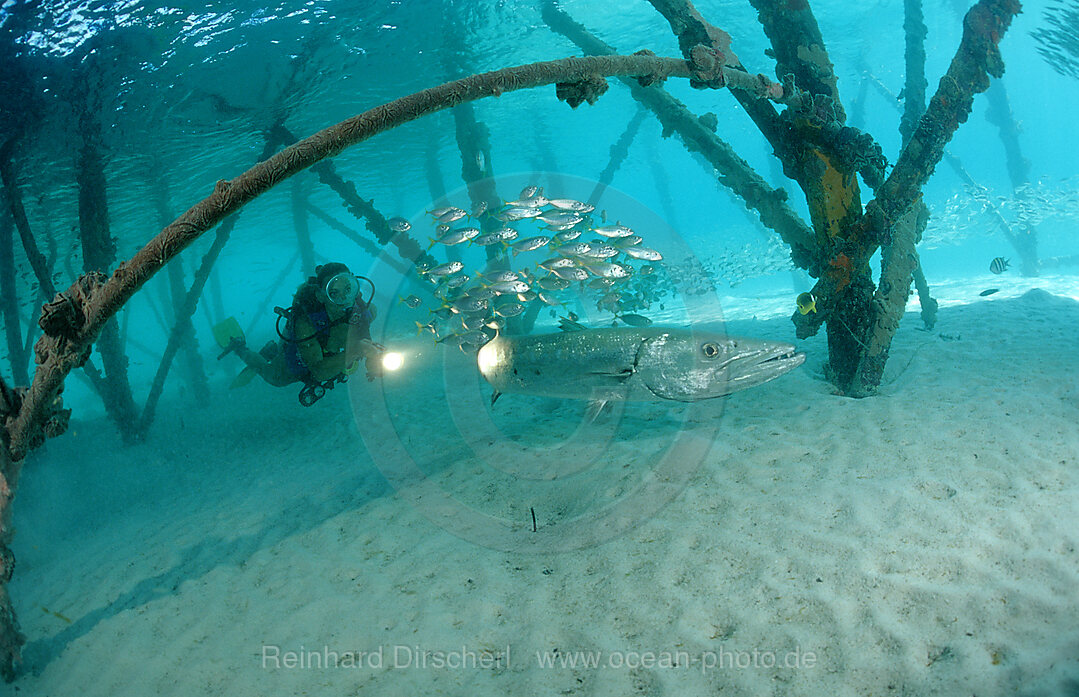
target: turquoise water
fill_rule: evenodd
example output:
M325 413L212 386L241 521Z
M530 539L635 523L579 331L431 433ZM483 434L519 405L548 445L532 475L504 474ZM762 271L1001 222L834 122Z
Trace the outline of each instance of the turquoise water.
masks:
M692 325L794 344L810 358L797 372L726 401L628 404L587 424L579 402L507 394L494 406L470 355L415 334L433 305L410 309L398 300L426 282L396 269L396 254L371 255L322 220L325 215L370 238L363 225L312 172L303 172L244 207L193 320L211 399L198 405L182 359L175 361L146 443L123 445L84 375L75 372L64 386L72 429L28 459L16 509L14 603L29 641L21 694L58 694L108 666L100 694L265 692L276 678L296 690L335 694L627 694L712 694L726 686L736 694L947 693L1002 657L1010 672L977 685L1002 695L1037 674L1044 694L1075 688L1074 654L1002 609L984 657L935 632L949 620L910 619L920 600L943 614L954 597L975 605L1030 584L1012 603L1065 632L1077 583L1072 534L1051 525L1075 519L1076 465L1074 324L1079 246L1079 92L1075 78L1052 69L1032 36L1056 2L1030 2L1002 42L1005 93L1029 175L1017 190L1008 175L1003 141L982 94L947 149L975 184L943 161L923 190L932 217L918 252L942 314L935 332L922 331L913 296L879 397L856 403L830 393L825 334L797 343L789 317L813 280L790 265L787 248L719 184L707 165L646 113L598 208L663 253L670 292L633 310L664 326ZM132 2L8 2L0 6L0 140L13 139L12 160L30 224L63 290L82 272L76 168L87 122L103 154L110 228L120 260L129 258L172 219L261 158L268 129L280 121L299 139L376 106L464 75L580 54L580 49L545 25L538 2L239 2L181 6ZM232 315L256 349L275 337L273 306L286 306L304 277L293 218L298 199L317 212L306 219L317 264L338 259L375 282L373 339L405 355L403 370L370 383L358 375L308 410L295 402L297 386L228 388L242 365L230 355L221 361L210 327ZM269 672L225 654L252 656L265 646L465 645L481 652L510 641L518 651L594 645L640 652L687 645L699 653L730 637L739 647L816 644L830 676L678 677L652 670L547 674L523 660L489 674L367 671L362 678ZM571 110L547 87L475 102L474 117L489 131L489 165L500 197L512 201L526 185L542 186L547 196L586 200L639 107L614 79L597 104ZM374 137L332 159L337 172L385 217L404 217L423 246L437 233L426 210L449 203L470 210L453 115L444 110ZM902 2L813 4L851 124L872 134L894 164L904 76ZM805 199L771 155L770 147L728 92L701 91L673 78L664 87L696 114L716 113L719 134L808 221ZM159 273L119 313L135 404L145 401L172 323L169 281ZM567 1L560 8L619 51L681 55L667 23L649 3ZM699 2L701 14L733 35L733 48L750 71L770 74L769 45L748 2ZM959 43L963 6L935 0L925 4L928 93L932 94ZM609 326L614 316L586 292L537 315L537 331L551 331L571 311L590 326ZM23 332L31 341L41 298L16 236L16 288ZM1000 221L1034 229L1044 269L1024 277ZM935 587L930 569L949 565L957 539L986 552ZM958 513L871 498L909 490L928 500L974 500ZM210 231L175 260L188 284L214 236ZM383 572L363 599L341 600L336 581ZM433 245L438 263L460 256L472 274L483 265L483 251ZM986 446L1010 439L988 484L980 488ZM1038 438L1000 415L1006 408L1047 426ZM1045 572L1024 574L1024 544L1044 552ZM877 580L904 600L874 613ZM1000 529L971 533L986 512L1005 511ZM532 268L551 254L542 249L514 256L513 264ZM919 516L936 521L939 537L918 538ZM753 600L723 615L724 592ZM1013 260L1006 274L989 272L996 256ZM814 518L825 507L849 527ZM1007 570L993 582L994 550ZM4 341L0 375L12 375ZM562 573L559 590L536 586ZM792 544L803 518L812 533ZM743 537L726 541L716 520ZM589 592L592 604L558 595ZM859 641L878 647L856 660Z

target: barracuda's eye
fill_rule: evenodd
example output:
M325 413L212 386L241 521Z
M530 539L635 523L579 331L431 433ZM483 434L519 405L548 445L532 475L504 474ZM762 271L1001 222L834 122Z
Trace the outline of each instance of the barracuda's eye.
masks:
M714 358L719 355L720 351L718 344L711 342L707 342L702 345L702 350L706 358Z

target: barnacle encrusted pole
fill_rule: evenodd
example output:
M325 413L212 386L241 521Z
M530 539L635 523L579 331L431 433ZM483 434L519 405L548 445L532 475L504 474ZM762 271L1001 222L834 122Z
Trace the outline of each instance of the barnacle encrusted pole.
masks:
M714 167L718 181L744 201L747 208L755 210L764 226L777 232L792 249L792 262L801 268L812 269L818 267L817 246L812 231L786 203L786 192L773 188L742 159L729 144L719 138L714 129L716 124L703 122L676 99L661 88L644 87L635 80L627 80L632 96L656 114L665 132L677 133L688 149L699 154ZM703 87L729 87L742 104L749 104L756 121L768 124L778 132L778 116L767 100L775 98L778 86L759 75L751 75L740 69L716 63L716 54L699 45L696 56L709 62L711 82L697 80L690 83ZM591 34L557 7L554 2L546 2L542 9L542 17L552 29L571 40L589 55L612 55L615 50ZM686 36L708 39L708 32L702 29ZM694 51L687 38L685 51L691 57Z
M839 96L836 76L814 16L808 4L801 0L750 0L770 41L776 64L776 74L813 95L813 109L790 110L780 117L791 126L783 150L779 151L785 170L804 190L813 226L820 240L841 236L860 213L860 193L857 179L829 142L818 142L816 134L824 129L835 130L845 122L846 115Z
M0 677L12 681L23 641L5 589L14 563L6 544L11 535L11 503L26 454L66 428L69 411L62 409L59 397L66 375L86 361L94 341L120 308L165 264L212 227L288 177L381 132L463 102L553 83L574 107L583 101L593 102L606 90L605 76L638 76L650 81L697 75L697 66L684 60L649 56L612 56L563 59L531 64L470 76L416 93L369 110L293 144L231 180L218 181L212 193L176 219L109 276L89 271L43 308L40 324L44 332L34 349L38 365L32 384L23 391L10 390L0 381L4 400L0 407L0 451L0 570Z
M798 183L808 203L813 230L804 253L811 263L799 264L797 254L791 258L815 277L834 276L841 282L843 302L833 304L828 320L829 376L840 387L849 381L856 368L861 345L859 319L864 316L874 287L867 267L850 267L848 257L833 250L836 242L846 242L862 214L857 173L872 187L882 181L885 162L880 147L866 134L843 125L845 114L840 102L834 72L812 12L805 0L753 0L759 19L770 40L785 98L780 101L789 107L781 116L767 100L732 88L732 92L752 118L783 165L784 174ZM685 55L698 41L711 41L712 50L733 72L746 70L733 52L729 34L706 22L689 0L649 0L670 24Z
M904 108L899 129L903 147L908 142L925 110L925 101L928 84L925 75L925 63L926 57L924 44L927 33L921 0L904 0L905 66ZM908 252L914 256L913 280L918 293L923 323L927 331L935 325L938 303L931 296L928 284L924 274L918 252L912 247ZM920 202L921 211L916 216L916 222L928 221L928 209ZM916 242L920 241L924 228L922 223L922 228L918 230ZM867 86L863 80L863 91Z
M105 160L102 143L101 125L91 112L84 96L79 119L79 130L83 143L76 159L76 178L78 186L78 203L79 229L85 274L103 273L115 262L117 251L110 229L105 174ZM115 424L123 440L128 443L137 437L135 426L138 416L127 371L128 360L124 352L116 321L104 323L96 343L102 359L103 379L99 384L99 391L108 414Z
M269 286L269 290L251 317L248 326L244 328L244 335L250 337L257 326L264 321L275 298L281 296L280 289L286 279L297 265L301 257L298 248L282 267Z
M959 158L945 148L942 159L965 185L974 189L984 189L970 173ZM985 207L985 213L993 218L994 222L1003 232L1009 241L1014 239L1016 234L1012 226L992 199L987 197L981 202ZM862 68L868 77L862 84L872 84L887 103L895 104L899 108L899 99L895 93L882 83L880 79L869 73L868 68ZM1039 268L1045 268L1045 260L1039 260ZM919 283L919 274L915 275L915 283ZM925 314L923 309L923 319L926 319ZM927 305L923 300L923 308ZM924 113L924 103L921 111Z
M588 199L587 203L593 206L597 204L606 189L611 183L615 174L628 155L629 147L636 136L647 112L642 104L627 124L623 132L610 148L610 157L608 163L599 175L597 183Z
M16 486L20 463L13 460L10 450L9 432L5 428L0 428L0 678L7 682L13 681L20 662L21 647L26 639L20 631L15 612L6 585L11 580L15 567L15 558L10 546L14 531L11 506ZM20 412L28 387L10 387L0 376L0 425L6 426ZM41 437L58 435L66 428L70 411L61 409L56 398L42 413L42 420L39 426Z
M834 77L812 14L804 0L793 0L784 3L756 2L760 19L775 44L794 43L797 49L782 51L789 63L776 71L782 78L782 84L774 83L762 74L751 75L732 49L730 36L704 19L689 0L648 0L668 21L685 56L707 52L712 55L712 62L723 74L716 79L692 82L695 86L728 87L767 140L784 166L784 172L804 188L818 185L813 176L824 158L815 151L830 152L835 161L823 163L856 171L868 180L882 178L884 163L879 148L870 137L853 129L838 128L838 122L842 120L842 109L834 92ZM798 138L792 138L792 115L810 122L799 130ZM770 102L786 105L790 113L781 116ZM822 91L817 94L796 81L798 72L803 72L802 82ZM820 229L816 219L813 227Z
M893 228L920 198L921 189L942 157L944 147L961 124L965 122L971 112L974 96L989 87L989 78L1003 76L1004 65L999 50L999 43L1021 6L1018 0L981 0L965 15L963 36L956 54L923 116L884 184L879 189L876 197L867 204L858 239L863 242L850 250L853 265L866 264L879 245L889 243ZM855 396L872 394L880 382L892 338L899 324L894 307L874 299L871 311L870 331L860 359L856 379L845 391ZM836 283L828 277L822 277L815 287L818 298L825 298L825 310L829 309L836 293Z
M136 436L141 439L146 437L156 412L156 407L164 388L164 384L176 354L181 348L189 331L193 330L191 319L195 312L213 266L230 237L238 218L238 213L224 220L218 227L213 243L204 256L194 276L193 281L176 313L176 319L151 386L147 399L136 427Z
M861 174L867 185L873 189L883 181L885 161L881 150L869 136L844 126L846 115L840 99L834 69L815 18L808 3L801 0L751 0L777 60L776 74L810 92L814 100L812 109L789 109L782 117L792 125L784 165L785 173L795 179L804 191L814 229L825 260L823 275L835 276L841 285L841 297L827 319L829 361L826 371L831 381L844 391L857 369L859 353L862 349L866 315L875 288L868 265L851 266L847 255L833 251L837 244L858 243L856 226L862 216L861 195L857 174Z
M20 631L16 615L6 586L14 574L15 558L9 547L13 531L11 523L11 500L13 496L13 486L4 475L14 468L7 447L6 434L0 431L0 677L6 682L12 682L16 676L16 669L20 662L21 648L25 641L25 637ZM14 390L0 376L0 419L6 417L15 406Z
M821 255L822 241L835 236L858 215L857 186L853 173L858 171L868 180L882 179L883 161L879 147L867 135L841 125L843 113L835 88L835 79L812 14L804 2L778 3L759 0L755 3L761 21L782 61L776 73L783 76L780 99L739 89L739 82L728 78L732 75L749 75L733 51L729 34L706 22L689 0L649 0L666 19L677 36L684 54L701 49L693 47L696 41L709 41L718 61L724 64L725 83L761 131L782 163L786 175L799 183L809 204L814 233L805 248L812 265L797 264L816 276L829 271L828 263L835 260ZM781 116L767 99L786 105L789 111Z
M490 128L477 117L475 106L470 102L457 105L451 109L456 141L462 162L461 177L467 188L472 211L486 208L494 212L505 200L499 195L493 175L494 170L491 155ZM467 19L459 9L449 5L447 12L445 38L442 44L440 54L442 64L448 75L468 74L471 70L468 61L473 52L465 37L469 35ZM509 268L509 261L505 249L500 245L489 245L485 247L486 270L504 270ZM500 228L502 223L492 216L482 216L480 223L481 233L488 233ZM452 260L460 260L460 251L453 246L446 248L447 256Z
M679 210L672 195L671 177L664 165L663 158L655 155L648 158L650 174L661 208L667 221L676 229L681 229ZM654 149L657 141L652 140L647 144Z
M210 396L209 381L207 376L191 318L186 318L183 334L182 354L188 383L192 390L195 403L199 406L207 406ZM183 266L179 263L165 265L175 321L180 321L186 290L184 283L185 279ZM127 331L127 315L122 333L125 346L130 340Z
M430 259L415 240L406 234L395 234L390 228L386 219L374 206L374 202L366 200L359 196L354 183L346 180L338 174L332 162L328 161L319 161L310 167L322 183L338 194L346 208L359 220L364 220L366 228L372 233L380 245L394 244L400 257L418 265L430 263ZM270 129L270 136L283 145L290 145L296 143L298 139L283 123L279 122Z
M886 352L904 314L910 293L911 281L920 264L916 248L929 220L929 210L919 198L898 220L891 228L888 243L881 246L881 272L868 317L872 319L871 330L866 336L859 367L860 374L867 364L865 356L884 354L880 360L886 359ZM855 382L852 394L856 396L864 396L872 391ZM881 331L882 326L892 327L890 331ZM861 379L863 385L868 376L863 375Z
M373 258L378 258L382 252L382 248L358 233L317 206L308 202L307 209L309 213L330 228L341 234ZM402 274L406 275L411 272L410 267L399 260L387 257L384 261L385 264Z
M186 366L188 380L198 406L205 406L209 401L210 393L208 380L191 318L183 316L183 308L186 292L183 266L178 262L166 264L166 270L175 324L183 324L182 335L182 349ZM153 169L151 180L154 188L154 200L160 225L164 227L173 217L170 204L164 169L158 161ZM128 335L126 322L130 314L125 317L125 325L122 332L125 346L131 341Z
M296 177L290 183L290 199L294 230L301 259L301 265L304 275L314 275L316 265L314 248L308 223L308 213L306 208L307 196L303 188L302 178Z
M424 171L430 197L433 208L443 207L449 205L445 184L440 164L439 130L432 128L427 130L427 139L424 157Z
M13 157L16 140L13 137L0 146L0 181L3 185L5 199L22 243L23 249L38 282L43 296L47 298L54 297L56 290L52 279L48 260L40 251L31 230L22 200L21 191L18 186Z
M212 244L203 257L194 275L190 288L179 297L175 307L175 320L169 332L169 336L136 428L136 435L140 438L145 438L154 419L157 405L163 391L165 382L176 355L185 344L194 340L194 328L192 320L216 262L231 236L239 217L236 213L225 219L217 228ZM271 130L266 135L263 149L259 157L259 162L267 160L282 143ZM303 236L300 234L299 253L304 253ZM160 211L168 210L162 194ZM181 268L176 264L166 264L167 268ZM309 236L306 243L310 246ZM311 255L313 265L313 249Z
M3 320L12 378L18 384L29 385L29 354L24 349L19 316L14 257L13 225L9 216L0 213L0 314Z
M480 208L495 210L501 205L503 199L499 195L492 175L491 150L488 127L476 118L475 110L470 102L453 107L451 111L455 127L455 134L462 163L461 175L468 191L472 210ZM488 270L509 268L507 258L502 245L489 245L485 249ZM487 233L501 227L501 223L493 216L482 216L480 232ZM449 247L449 258L459 260L460 254L456 248Z
M783 76L793 75L796 86L816 97L824 95L828 99L824 101L815 99L816 103L831 110L830 116L841 123L847 119L840 101L834 67L829 57L820 31L809 4L804 0L750 0L771 43L776 64L776 75Z
M892 287L885 288L888 302L876 298L867 263L879 245L891 243L895 226L914 204L952 134L969 115L973 94L987 88L989 74L1000 75L1002 66L997 45L1019 7L1018 0L981 0L966 16L961 46L937 93L888 178L884 179L885 162L879 146L867 135L842 125L843 114L831 65L812 14L805 0L752 0L772 44L785 95L800 95L784 102L790 108L781 118L767 101L733 90L784 163L784 172L800 184L807 196L822 263L810 271L820 278L814 288L818 312L792 315L800 339L815 334L823 322L828 321L830 377L843 393L858 396L870 394L879 383L897 321ZM670 22L684 53L701 50L696 44L710 41L713 52L727 67L741 69L726 33L705 22L688 0L649 0ZM877 195L862 212L854 173L860 174ZM897 265L891 272L905 274Z
M927 34L922 7L922 0L904 0L905 66L905 80L903 92L904 109L899 128L903 145L908 142L925 110L925 102L928 83L925 74L925 65L926 57L924 44Z
M746 89L732 89L732 93L781 158L785 129L780 121L778 113L771 103L761 97L782 98L785 92L784 87L771 83L764 75L751 75L732 50L730 36L724 30L707 23L689 0L649 0L654 7L666 18L678 40L683 55L688 57L697 46L708 47L717 58L716 63L722 70L725 84L730 87L747 86L754 81L767 88L766 94L762 94Z
M1019 130L1010 106L1006 90L1002 83L998 82L992 85L987 92L988 103L987 118L998 130L1005 153L1005 163L1014 194L1018 192L1029 183L1031 163L1023 156L1018 136ZM1020 257L1020 271L1025 276L1038 276L1040 265L1038 257L1036 229L1028 223L1021 221L1014 227L1010 226L1003 228L1003 232Z
M912 278L919 291L922 307L922 318L927 328L934 326L937 303L929 296L928 285L922 273L920 260L916 247L921 238L929 219L929 210L920 199L900 219L892 230L889 243L881 246L881 273L874 296L874 308L886 308L890 321L898 325L906 309ZM926 33L920 0L904 0L904 25L906 40L906 75L904 111L899 128L903 146L908 143L925 109L926 80L924 74L924 40ZM874 350L871 336L866 350Z

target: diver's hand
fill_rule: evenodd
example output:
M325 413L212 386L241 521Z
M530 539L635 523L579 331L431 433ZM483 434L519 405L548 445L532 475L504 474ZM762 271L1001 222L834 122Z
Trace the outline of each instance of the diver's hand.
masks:
M359 350L365 361L366 367L366 376L368 381L372 381L377 377L381 377L383 374L382 360L387 348L381 344L374 342L369 339L364 339L359 342Z
M379 350L373 351L367 355L365 363L366 365L366 376L368 381L372 381L377 377L382 377L384 373L382 358L385 352L385 348L379 344L374 344Z

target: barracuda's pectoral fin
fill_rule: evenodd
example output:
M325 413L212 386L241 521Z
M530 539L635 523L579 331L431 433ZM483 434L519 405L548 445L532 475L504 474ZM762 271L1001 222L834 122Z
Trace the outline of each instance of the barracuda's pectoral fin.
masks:
M591 424L596 420L607 404L607 400L593 400L588 402L584 416L586 423Z
M498 398L500 397L502 393L497 390L493 390L491 398L491 404L492 408Z
M633 376L634 372L633 368L625 368L623 369L614 369L606 371L592 371L592 374L609 378L613 378L617 383L625 383L629 378Z

